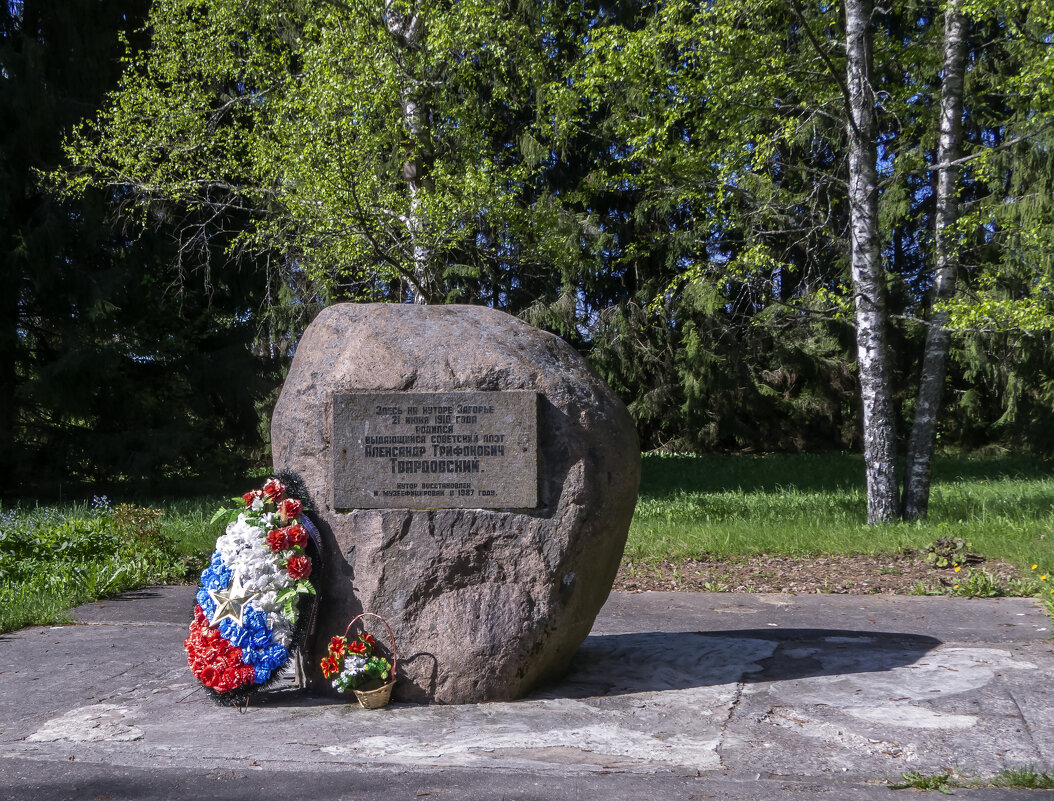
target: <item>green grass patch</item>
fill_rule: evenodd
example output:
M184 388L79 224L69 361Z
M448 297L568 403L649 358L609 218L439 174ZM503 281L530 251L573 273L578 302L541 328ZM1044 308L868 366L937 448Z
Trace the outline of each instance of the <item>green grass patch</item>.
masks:
M219 532L217 526L208 526L209 515L220 504L216 500L170 502L162 508L122 504L112 507L106 504L0 510L0 633L31 625L69 621L68 610L77 605L151 584L183 582L196 576L205 562Z
M1054 789L1054 773L1039 771L1033 768L1025 769L1008 769L1000 772L988 780L988 786L999 787L1049 790Z
M963 776L951 774L941 774L927 775L917 771L901 774L903 781L888 782L889 789L909 789L921 791L936 790L945 794L952 794L949 788L966 788L973 789L999 787L1004 788L1043 790L1054 789L1054 775L1031 768L1007 769L988 777Z
M1003 559L1026 569L1037 562L1045 569L1054 569L1054 466L1041 461L1014 457L943 457L936 461L928 522L874 526L866 526L863 458L853 454L822 455L729 456L651 455L644 456L641 490L626 549L627 558L637 561L673 560L711 556L732 558L760 554L803 556L814 554L873 555L923 549L939 537L958 537L970 541L973 550L991 559Z
M951 794L948 787L952 780L951 774L944 774L926 775L916 771L902 774L903 781L888 784L891 789L911 789L923 791L935 790L945 794Z

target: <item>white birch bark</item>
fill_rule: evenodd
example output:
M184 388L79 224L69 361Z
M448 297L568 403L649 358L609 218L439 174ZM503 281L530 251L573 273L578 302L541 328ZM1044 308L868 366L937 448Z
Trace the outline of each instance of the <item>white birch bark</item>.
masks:
M846 35L846 89L848 109L851 271L856 315L858 367L863 415L863 438L867 493L867 520L871 524L896 520L899 513L894 412L890 388L885 277L882 266L878 222L877 154L873 134L875 99L871 83L872 61L870 21L873 9L872 0L845 0Z
M412 265L412 279L409 283L414 302L421 304L435 301L436 281L433 271L433 253L426 240L422 199L422 191L425 166L421 158L421 144L424 140L427 115L419 97L419 92L412 75L403 73L400 90L402 116L410 144L403 167L403 175L409 195L409 210L399 217L406 229L410 246ZM417 11L395 0L385 0L385 24L388 32L400 48L409 51L420 48L423 38L424 26Z
M958 216L958 199L956 191L958 168L952 164L961 156L965 57L966 20L961 11L961 0L949 0L946 9L939 141L935 225L935 242L936 260L932 299L934 303L950 299L955 290L958 268L953 229ZM927 514L937 422L942 400L950 338L946 327L947 314L935 310L931 316L924 352L916 410L908 449L903 506L904 518L908 520L924 519Z

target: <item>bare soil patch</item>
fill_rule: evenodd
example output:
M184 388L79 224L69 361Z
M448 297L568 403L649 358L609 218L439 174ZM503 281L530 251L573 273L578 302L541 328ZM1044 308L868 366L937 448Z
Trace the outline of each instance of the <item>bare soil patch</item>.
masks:
M1014 565L999 561L989 561L955 572L953 568L938 569L917 554L882 556L857 556L829 555L810 557L795 557L762 555L738 560L714 559L687 560L678 562L640 563L624 561L616 578L614 589L633 592L650 591L699 591L722 592L867 594L905 594L938 593L953 589L970 569L984 569L997 578L1002 587L1007 588L1011 581L1022 578L1021 571Z

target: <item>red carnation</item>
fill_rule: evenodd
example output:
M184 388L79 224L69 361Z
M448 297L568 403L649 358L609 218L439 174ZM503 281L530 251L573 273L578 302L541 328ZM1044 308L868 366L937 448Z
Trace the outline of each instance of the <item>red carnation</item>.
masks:
M286 486L276 478L271 478L264 484L262 492L267 499L276 503L283 498Z
M367 648L366 644L360 641L356 641L348 645L348 650L350 653L362 655L367 652Z
M305 547L309 538L307 531L304 527L297 524L286 528L285 533L288 547Z
M253 683L255 672L253 668L243 663L241 649L232 646L220 636L217 630L208 626L207 621L201 622L196 619L190 626L190 634L184 643L188 656L188 663L195 677L206 686L220 693L229 692L243 685Z
M253 683L254 677L254 671L252 667L242 664L237 664L226 668L219 677L214 689L221 693L225 692L229 692L244 684Z
M331 639L329 646L329 651L332 656L339 657L343 655L346 651L347 643L344 637L336 636Z
M284 520L292 520L296 518L301 514L302 508L301 502L295 499L287 498L282 501L278 506L278 512L280 517Z
M267 534L266 541L272 552L277 552L289 549L290 546L287 534L287 529L274 529Z
M291 557L285 565L292 579L297 580L307 578L311 573L312 567L310 559L303 555L298 554Z
M208 687L214 687L220 678L219 672L213 666L205 666L197 677L198 677L202 684Z
M252 505L253 502L258 499L263 499L264 493L259 488L248 492L243 495L242 498L247 507Z
M373 636L367 633L362 634L358 637L362 642L369 646L375 646L376 642Z
M333 673L339 672L340 668L340 665L337 659L331 656L323 659L321 662L321 667L324 677L327 678Z

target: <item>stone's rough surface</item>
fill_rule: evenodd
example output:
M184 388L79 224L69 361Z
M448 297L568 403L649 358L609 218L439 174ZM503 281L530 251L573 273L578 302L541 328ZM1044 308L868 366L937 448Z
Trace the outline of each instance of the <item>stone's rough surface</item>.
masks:
M396 700L466 703L517 697L539 682L561 674L584 639L609 592L621 558L639 484L639 444L627 409L566 343L506 314L483 307L345 304L326 308L305 331L274 413L271 439L276 471L297 474L322 532L326 554L321 581L318 651L361 610L378 613L390 622L400 645ZM531 509L333 509L332 398L353 393L507 392L515 390L537 392L537 505ZM321 653L311 655L309 682L318 689L328 688L317 667Z
M359 393L334 395L332 412L333 506L337 511L355 508L534 508L537 504L537 437L538 393L518 391L442 393Z

